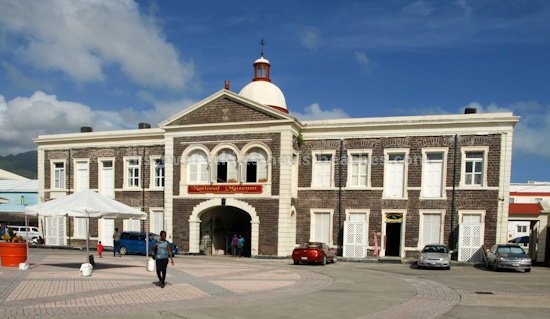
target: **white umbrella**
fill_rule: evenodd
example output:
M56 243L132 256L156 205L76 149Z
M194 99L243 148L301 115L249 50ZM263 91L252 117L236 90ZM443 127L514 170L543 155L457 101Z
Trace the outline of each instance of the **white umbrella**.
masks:
M87 259L89 255L89 217L96 218L116 219L120 218L125 219L135 219L146 220L147 214L131 207L97 193L91 190L84 190L79 192L32 206L25 207L25 214L31 216L63 216L87 218Z

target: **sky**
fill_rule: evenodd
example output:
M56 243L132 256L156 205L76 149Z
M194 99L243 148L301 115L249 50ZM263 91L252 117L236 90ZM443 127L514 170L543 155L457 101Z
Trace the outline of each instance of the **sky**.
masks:
M230 80L230 90L238 93L253 77L253 61L260 57L260 39L265 39L264 55L271 63L271 79L283 92L291 114L302 120L342 118L446 114L462 114L466 107L476 107L479 112L512 112L522 118L514 130L512 182L550 181L550 1L545 0L335 1L261 1L43 0L0 0L0 155L15 154L37 148L31 139L43 134L78 132L81 126L92 126L95 131L137 128L139 122L156 124L224 88L224 80Z

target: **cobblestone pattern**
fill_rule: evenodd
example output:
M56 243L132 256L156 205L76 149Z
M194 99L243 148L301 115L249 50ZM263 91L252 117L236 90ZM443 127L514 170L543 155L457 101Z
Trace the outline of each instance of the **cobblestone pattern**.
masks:
M550 297L550 293L534 292L507 292L495 291L479 289L480 290L457 290L455 291L461 295L469 295L480 294L480 292L484 295L497 295L518 296L533 296Z
M333 279L327 276L300 269L292 270L274 266L244 264L244 262L229 261L222 263L199 259L176 259L175 267L169 266L165 289L159 289L156 273L145 271L144 257L128 256L121 258L104 258L98 265L91 277L80 277L78 270L82 258L64 256L60 258L48 256L33 266L32 270L26 272L15 269L0 268L0 284L3 288L0 292L0 318L39 318L63 316L80 316L109 314L113 315L143 312L211 307L260 300L266 300L314 292L332 285Z
M382 318L416 318L420 319L435 318L449 311L460 302L460 295L452 289L444 285L428 280L417 278L404 278L404 280L414 286L417 291L417 295L409 301L397 306L361 318L375 319Z

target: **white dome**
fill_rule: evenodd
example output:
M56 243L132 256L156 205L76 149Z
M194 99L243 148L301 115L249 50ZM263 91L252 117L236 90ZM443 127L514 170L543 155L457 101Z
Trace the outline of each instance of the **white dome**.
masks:
M257 59L254 63L254 64L259 63L265 63L270 64L270 62L262 56L261 58Z
M282 108L287 110L285 98L281 90L275 85L270 82L264 81L253 81L244 87L239 93L241 96L268 106L274 106ZM257 62L262 59L258 59Z

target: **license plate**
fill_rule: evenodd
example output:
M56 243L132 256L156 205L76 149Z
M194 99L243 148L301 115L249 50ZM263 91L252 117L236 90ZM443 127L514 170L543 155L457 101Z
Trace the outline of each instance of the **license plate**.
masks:
M308 257L301 257L301 260L308 260Z
M520 265L518 264L512 264L513 267L518 267Z

